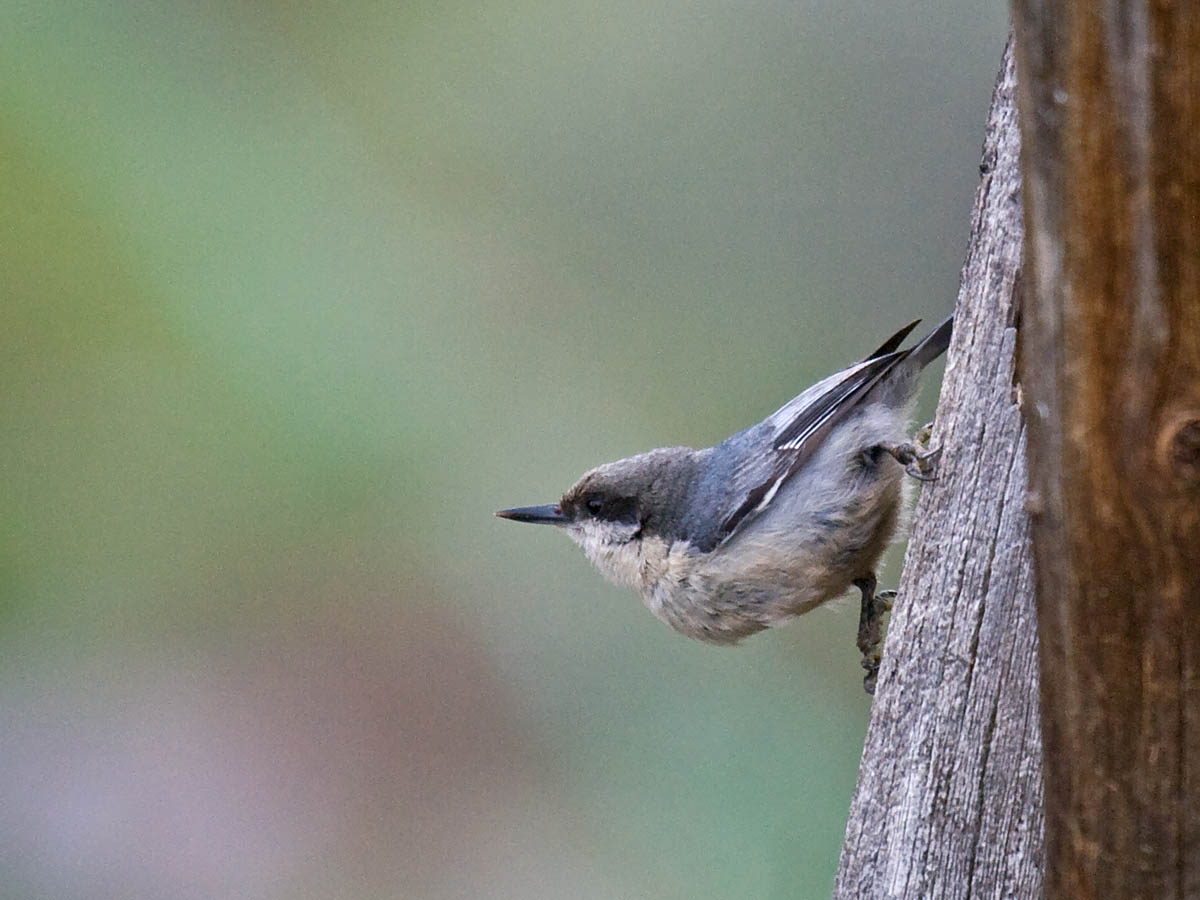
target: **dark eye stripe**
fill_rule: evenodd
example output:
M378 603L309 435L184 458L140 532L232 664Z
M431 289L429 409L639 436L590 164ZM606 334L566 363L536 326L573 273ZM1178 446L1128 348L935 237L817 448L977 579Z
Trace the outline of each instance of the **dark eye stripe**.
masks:
M579 501L588 515L608 521L621 522L634 522L637 518L637 504L633 498L625 497L612 497L597 493L583 498Z

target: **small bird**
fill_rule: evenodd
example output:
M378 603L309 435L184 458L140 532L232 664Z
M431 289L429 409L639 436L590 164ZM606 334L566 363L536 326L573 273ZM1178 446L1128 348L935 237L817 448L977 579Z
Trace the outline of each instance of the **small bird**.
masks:
M584 474L555 504L501 510L495 515L520 522L555 525L563 529L610 581L638 589L650 611L683 635L714 644L732 645L747 635L781 624L857 587L862 601L857 641L867 673L863 686L873 694L880 659L882 614L890 609L894 592L876 592L876 567L902 516L902 475L931 480L941 450L925 451L907 438L918 373L947 349L952 329L951 316L911 349L898 349L920 319L904 327L865 359L805 390L762 421L703 451L680 446L658 449L603 465Z

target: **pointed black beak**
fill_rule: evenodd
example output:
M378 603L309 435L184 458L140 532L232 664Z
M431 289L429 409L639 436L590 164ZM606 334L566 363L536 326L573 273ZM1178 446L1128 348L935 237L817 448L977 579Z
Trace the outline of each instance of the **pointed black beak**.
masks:
M542 505L509 509L497 511L495 515L499 517L525 523L562 525L570 521L562 513L557 505Z

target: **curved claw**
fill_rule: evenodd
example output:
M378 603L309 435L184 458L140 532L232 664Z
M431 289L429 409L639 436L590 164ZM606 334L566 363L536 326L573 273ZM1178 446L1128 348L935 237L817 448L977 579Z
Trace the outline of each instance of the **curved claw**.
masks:
M862 666L867 672L863 680L863 685L865 692L871 695L875 694L880 664L878 660L872 660L864 657L862 661Z
M925 452L921 452L917 445L912 443L890 445L886 444L880 445L880 449L886 452L894 458L905 467L905 472L912 477L923 482L936 480L936 470L943 448L941 447Z

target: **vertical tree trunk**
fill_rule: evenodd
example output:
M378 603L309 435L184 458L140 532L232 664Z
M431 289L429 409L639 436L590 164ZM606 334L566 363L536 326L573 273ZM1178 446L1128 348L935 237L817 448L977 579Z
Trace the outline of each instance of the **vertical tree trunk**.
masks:
M1046 799L1047 896L1051 898L1176 898L1200 896L1200 174L1200 4L1179 3L1015 0L1030 266L1020 372L1026 395L1040 635Z
M989 118L978 192L933 441L944 448L937 480L923 488L889 633L834 894L845 900L1038 897L1042 883L1041 753L1038 723L1037 643L1026 508L1025 444L1014 372L1022 232L1014 71L1010 49L1005 55Z

